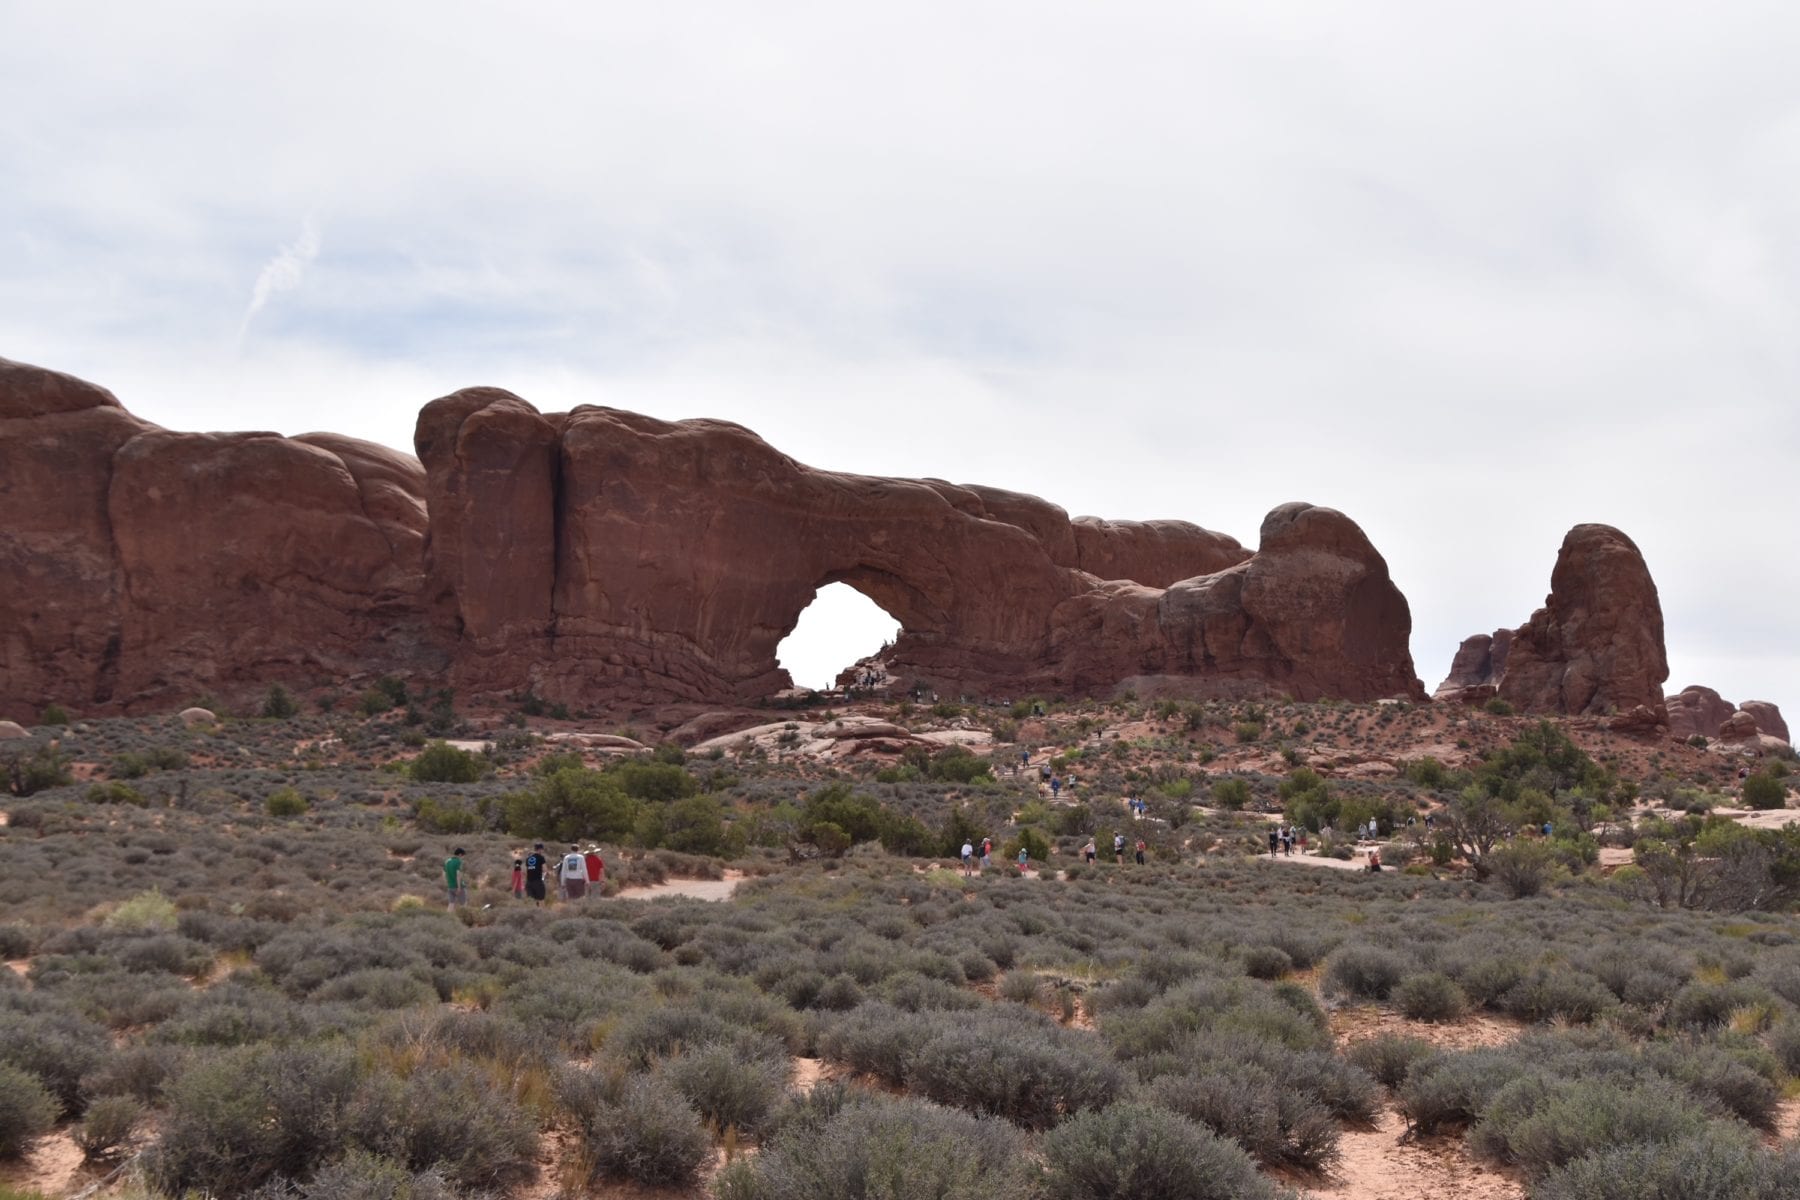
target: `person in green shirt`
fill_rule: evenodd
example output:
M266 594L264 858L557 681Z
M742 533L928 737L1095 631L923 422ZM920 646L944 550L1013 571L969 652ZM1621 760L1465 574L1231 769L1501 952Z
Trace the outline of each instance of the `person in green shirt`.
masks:
M452 911L465 904L467 899L463 857L464 851L461 847L456 847L449 858L445 860L444 869L448 894L449 908Z

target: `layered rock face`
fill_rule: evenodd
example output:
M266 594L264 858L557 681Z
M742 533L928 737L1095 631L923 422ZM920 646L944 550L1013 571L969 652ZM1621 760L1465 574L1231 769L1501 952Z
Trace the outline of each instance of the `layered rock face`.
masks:
M1668 675L1661 610L1656 588L1638 548L1625 534L1607 525L1585 524L1574 527L1565 538L1553 570L1550 595L1525 625L1507 634L1479 635L1464 642L1449 676L1437 690L1438 698L1471 700L1493 694L1528 712L1615 716L1649 729L1664 720L1662 686Z
M434 401L421 413L416 440L427 472L433 522L428 557L433 599L456 643L458 682L480 690L531 685L548 697L651 696L693 700L752 699L788 685L774 654L820 586L846 581L899 619L903 632L884 663L890 674L948 689L998 694L1105 691L1123 684L1186 694L1418 695L1409 654L1410 613L1379 555L1350 520L1327 509L1292 504L1270 515L1256 556L1228 538L1182 523L1071 522L1063 510L1031 496L943 482L844 475L805 468L740 427L717 421L668 422L600 407L544 417L509 393L476 389ZM1117 576L1126 571L1171 583L1167 588Z
M130 416L109 392L64 376L0 360L0 501L9 515L0 533L0 621L5 650L0 689L8 714L33 719L43 704L56 699L88 712L177 704L209 691L227 692L272 682L311 683L388 670L440 670L448 660L427 645L422 603L423 473L416 461L379 446L333 435L291 439L271 434L185 434L166 431Z
M11 515L0 533L0 569L12 584L0 594L0 712L27 718L52 699L91 713L173 705L207 692L242 699L272 681L307 687L394 672L479 693L527 687L570 704L745 701L787 686L774 652L820 586L843 580L878 601L904 628L885 665L896 676L992 695L1141 688L1147 694L1423 698L1409 658L1410 612L1380 556L1353 521L1329 509L1291 503L1269 514L1255 555L1230 538L1183 522L1074 521L1049 502L998 489L823 472L800 465L740 427L712 420L671 423L599 407L546 415L500 389L466 389L425 406L415 434L419 460L338 435L183 434L136 420L106 391L65 376L0 360L0 497Z

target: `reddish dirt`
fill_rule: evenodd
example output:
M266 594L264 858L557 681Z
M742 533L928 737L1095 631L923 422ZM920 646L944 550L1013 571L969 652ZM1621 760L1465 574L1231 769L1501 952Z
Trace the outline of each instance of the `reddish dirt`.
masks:
M1346 1130L1341 1140L1342 1160L1324 1180L1304 1187L1304 1194L1341 1200L1518 1200L1526 1194L1521 1182L1470 1157L1460 1138L1451 1136L1405 1141L1406 1124L1397 1111L1384 1111L1372 1131Z
M702 900L715 901L729 898L746 875L741 871L727 869L722 879L672 879L659 884L623 888L615 895L617 899L647 900L671 896L683 896Z
M35 1192L45 1196L59 1196L69 1194L89 1181L83 1167L83 1155L66 1128L39 1138L30 1152L22 1158L0 1168L0 1185L28 1193Z

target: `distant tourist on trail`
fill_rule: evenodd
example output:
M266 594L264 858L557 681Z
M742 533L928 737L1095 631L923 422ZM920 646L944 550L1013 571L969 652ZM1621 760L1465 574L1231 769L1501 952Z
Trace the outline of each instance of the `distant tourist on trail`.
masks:
M1018 869L1022 872L1029 871L1029 852L1027 848L1022 845L1018 853L1017 860Z
M1147 845L1144 839L1140 838L1136 841L1135 848L1135 860L1138 865L1145 865Z
M1052 776L1050 780L1050 786L1054 798L1059 797L1062 786L1062 780L1056 776Z
M578 846L572 844L562 860L560 874L561 898L568 900L579 900L586 895L588 878L586 861Z
M1367 856L1368 871L1378 873L1382 871L1380 848L1377 846L1370 849Z
M513 863L510 889L513 896L520 899L524 898L525 892L524 859L515 858Z
M448 907L452 910L466 904L467 897L464 873L463 849L458 846L444 862L444 871L448 894Z
M980 858L980 866L984 871L991 866L991 860L992 842L990 837L984 837L981 847Z
M1113 836L1113 847L1116 863L1122 864L1125 841L1124 836L1116 830Z
M1086 862L1091 865L1095 863L1097 856L1097 852L1095 839L1090 838L1083 848L1083 854Z
M974 848L971 842L965 841L961 848L961 860L964 876L972 875L974 867Z
M590 890L596 894L600 892L605 873L605 864L597 846L592 846L583 854L586 867L586 875Z
M1277 829L1271 828L1268 835L1269 853L1272 858L1277 855L1279 843L1279 833Z
M544 874L549 862L542 842L538 842L531 853L527 855L524 861L526 894L541 908L546 899L546 885Z

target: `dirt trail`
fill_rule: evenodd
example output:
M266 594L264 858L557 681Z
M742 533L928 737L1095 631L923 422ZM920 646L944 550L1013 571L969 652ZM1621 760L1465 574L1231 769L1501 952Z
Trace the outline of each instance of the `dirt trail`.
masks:
M1341 1139L1342 1160L1325 1181L1305 1188L1303 1194L1340 1200L1478 1200L1521 1200L1525 1193L1521 1183L1472 1159L1458 1137L1438 1137L1403 1143L1406 1126L1398 1111L1384 1110L1373 1131L1347 1130Z
M83 1155L69 1132L63 1130L48 1134L38 1139L30 1153L0 1169L0 1184L9 1189L49 1196L67 1195L86 1181L83 1176Z
M623 888L615 896L619 899L644 900L675 896L711 901L725 900L731 896L745 876L741 871L727 870L722 879L676 879L657 884Z

